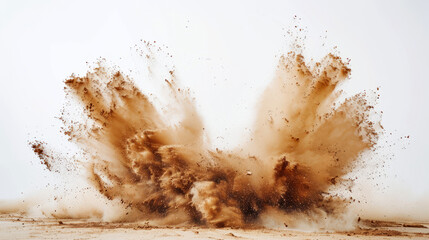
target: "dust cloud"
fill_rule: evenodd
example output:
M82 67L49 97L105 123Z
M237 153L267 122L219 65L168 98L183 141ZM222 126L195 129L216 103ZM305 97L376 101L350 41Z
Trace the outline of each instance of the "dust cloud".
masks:
M136 85L130 77L120 71L110 68L102 61L84 76L72 76L64 81L68 101L59 119L63 122L62 132L83 152L78 163L84 168L88 181L102 196L97 199L92 199L87 202L114 202L118 213L113 221L135 221L152 219L166 225L185 224L195 224L216 227L242 227L269 224L277 219L284 224L299 226L298 218L316 222L320 219L338 219L347 214L347 205L354 200L331 192L345 181L349 181L346 176L355 168L361 154L373 150L378 138L379 123L371 120L372 107L364 92L342 100L339 85L349 78L351 72L348 62L333 54L329 54L318 63L308 64L299 52L293 51L280 57L274 78L263 93L256 107L253 133L240 150L219 151L208 142L203 122L196 109L195 101L188 90L180 87L173 70L165 81L173 100L174 110L168 112L181 120L171 125L164 115ZM49 171L65 161L58 161L45 150L50 143L36 141L29 144ZM80 108L84 114L80 120L70 120L69 115L73 108ZM74 216L71 210L60 217ZM104 211L100 210L96 217L101 217Z

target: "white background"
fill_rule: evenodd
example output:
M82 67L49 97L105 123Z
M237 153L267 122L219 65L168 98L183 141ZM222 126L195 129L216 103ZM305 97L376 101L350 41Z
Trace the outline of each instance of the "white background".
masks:
M378 180L385 185L382 189L375 187L369 197L372 206L389 206L404 214L418 212L429 215L429 146L427 138L429 134L429 83L427 74L429 47L429 1L57 1L0 1L0 199L9 199L21 196L43 188L52 178L38 161L26 143L35 136L56 135L55 120L63 103L63 80L73 73L84 74L88 69L86 62L93 62L101 56L114 63L132 54L130 48L142 39L168 46L179 78L183 85L191 88L215 147L234 146L240 142L251 124L255 102L273 75L279 55L290 50L286 31L296 24L305 29L306 43L305 57L317 60L337 46L341 58L351 58L352 78L343 88L350 94L379 87L381 96L378 108L384 112L382 122L386 130L393 133L391 140L396 144L389 149L394 155L383 171L386 176ZM398 138L409 134L411 139L404 141ZM293 21L294 14L303 20ZM390 198L389 203L383 202L383 198Z

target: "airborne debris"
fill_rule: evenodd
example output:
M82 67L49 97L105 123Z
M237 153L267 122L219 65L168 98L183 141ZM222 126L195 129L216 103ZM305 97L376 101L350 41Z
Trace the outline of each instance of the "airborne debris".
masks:
M165 81L171 95L173 107L158 110L128 75L108 67L104 61L100 61L97 67L82 77L72 76L65 81L68 102L60 118L64 125L63 130L80 149L86 158L79 161L85 168L91 184L108 200L118 201L128 210L121 217L121 221L137 221L150 218L165 218L171 224L204 224L217 227L241 227L254 222L270 207L286 214L300 213L316 219L320 216L340 214L349 200L328 193L329 189L351 171L360 154L373 148L378 138L374 123L369 120L373 108L366 99L365 92L341 101L336 87L348 78L351 71L339 56L329 54L319 63L309 67L300 53L291 52L280 58L275 77L264 92L259 102L255 121L251 135L240 151L218 149L209 144L203 122L197 110L193 97L179 85L173 70ZM72 113L77 98L84 114L82 119ZM171 125L166 119L164 112L180 117L179 123ZM36 154L43 157L45 153L37 141L33 148ZM247 170L243 177L243 166Z

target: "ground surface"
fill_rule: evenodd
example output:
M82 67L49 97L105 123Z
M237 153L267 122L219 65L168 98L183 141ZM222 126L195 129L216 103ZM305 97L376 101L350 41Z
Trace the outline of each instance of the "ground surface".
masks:
M233 229L229 228L215 229L196 227L190 227L170 228L164 227L160 228L151 226L146 223L110 223L90 222L82 220L36 219L10 215L0 215L0 239L60 239L64 240L73 239L119 239L123 240L132 239L294 239L298 240L305 239L375 239L429 239L429 224L413 223L382 222L378 221L361 221L360 225L357 230L350 232L304 232L285 228L284 230L262 229Z

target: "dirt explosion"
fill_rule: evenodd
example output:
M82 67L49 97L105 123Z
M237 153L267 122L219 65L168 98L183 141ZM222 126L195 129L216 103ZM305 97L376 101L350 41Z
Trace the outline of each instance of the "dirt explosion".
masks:
M169 125L163 115L136 86L133 80L120 71L114 71L101 62L83 77L72 76L64 82L67 95L78 99L86 116L80 121L69 121L62 117L65 135L85 153L86 158L84 166L94 187L109 200L119 200L132 214L122 219L132 221L143 219L180 217L180 222L218 227L242 227L257 222L263 212L270 209L287 214L313 215L318 212L334 216L340 214L349 200L334 194L330 194L330 190L352 171L361 154L374 148L378 138L377 129L378 123L370 120L372 106L368 103L364 92L341 101L338 85L349 77L351 71L347 62L330 53L321 61L309 66L300 53L291 52L280 58L274 79L264 92L258 104L252 137L241 151L216 151L205 140L204 126L189 92L178 87L174 71L170 71L169 78L165 80L175 101L174 105L181 120L179 124ZM44 151L45 143L36 141L30 144L49 170L58 163Z

